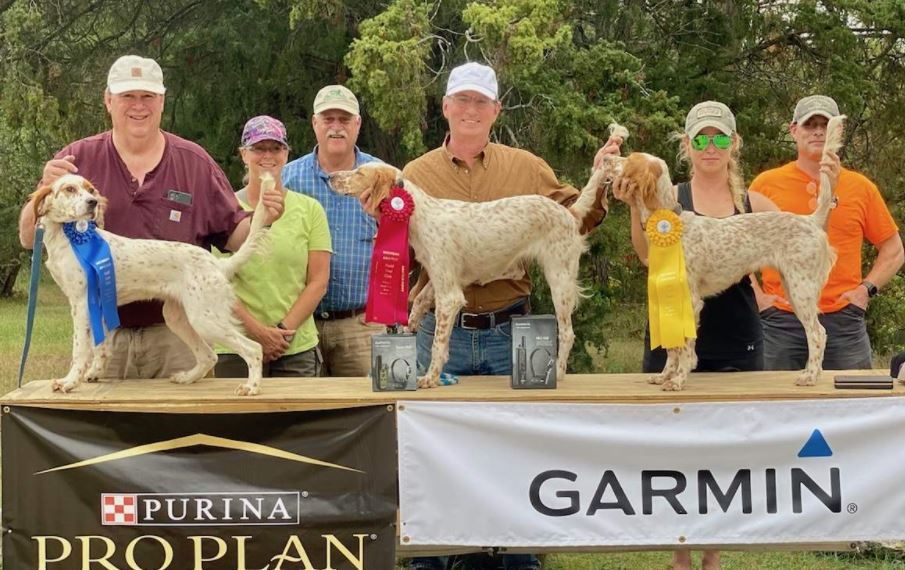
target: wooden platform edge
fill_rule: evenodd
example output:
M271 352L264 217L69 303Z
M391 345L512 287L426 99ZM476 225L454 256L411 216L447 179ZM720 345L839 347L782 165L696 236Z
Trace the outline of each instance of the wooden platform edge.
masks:
M108 380L79 386L75 391L65 394L52 391L50 380L32 381L0 398L1 406L24 406L74 410L175 413L248 413L334 409L375 405L390 405L407 401L444 401L640 404L665 404L830 399L905 396L905 385L894 383L892 390L834 389L833 378L836 374L855 375L880 375L888 372L875 370L827 371L816 386L806 387L795 386L796 372L701 373L692 375L685 390L678 392L666 392L648 382L645 374L602 374L570 375L554 390L513 389L507 376L462 377L459 384L415 391L373 392L368 378L291 378L265 379L261 395L251 397L235 396L234 389L241 381L237 379L204 379L193 385L176 385L164 380Z
M397 557L402 558L448 555L457 555L484 552L490 553L537 554L570 553L606 553L652 551L695 550L714 549L724 551L820 551L858 552L883 543L876 541L835 541L833 542L741 544L665 545L635 545L552 547L530 547L508 548L472 547L432 545L397 545Z

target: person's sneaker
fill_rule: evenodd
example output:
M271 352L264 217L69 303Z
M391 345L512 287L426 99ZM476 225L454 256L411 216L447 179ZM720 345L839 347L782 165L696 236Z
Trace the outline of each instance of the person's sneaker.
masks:
M446 563L444 559L426 558L414 558L406 561L404 565L404 570L445 570Z

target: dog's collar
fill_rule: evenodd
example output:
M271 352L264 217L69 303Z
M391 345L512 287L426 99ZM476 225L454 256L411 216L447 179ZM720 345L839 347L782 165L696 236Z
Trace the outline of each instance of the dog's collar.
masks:
M67 222L62 225L64 233L71 243L78 244L86 243L91 240L96 236L96 232L97 226L95 221L91 220L82 220L78 222Z

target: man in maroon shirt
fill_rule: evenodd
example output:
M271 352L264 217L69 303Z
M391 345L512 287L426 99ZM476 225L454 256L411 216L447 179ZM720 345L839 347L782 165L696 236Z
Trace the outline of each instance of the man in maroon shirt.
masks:
M249 233L249 219L239 206L230 183L215 161L198 145L160 129L165 93L161 68L154 60L131 55L119 57L110 69L104 102L112 122L112 130L71 143L45 164L41 185L50 184L65 173L77 173L88 179L108 199L104 229L125 237L186 242L209 249L212 245L235 252ZM119 306L121 325L109 338L110 356L106 377L145 378L167 377L178 371L191 368L196 361L187 345L164 325L160 301L146 301ZM27 248L33 247L35 218L31 207L22 209L19 227L21 244ZM263 195L270 223L283 213L283 194L277 190Z

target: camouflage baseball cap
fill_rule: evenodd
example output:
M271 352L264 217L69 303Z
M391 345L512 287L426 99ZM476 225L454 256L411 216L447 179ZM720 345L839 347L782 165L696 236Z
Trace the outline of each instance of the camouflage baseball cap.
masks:
M262 141L271 140L288 147L286 131L284 124L279 120L269 116L263 115L251 118L246 123L243 129L241 140L241 147L248 147Z

